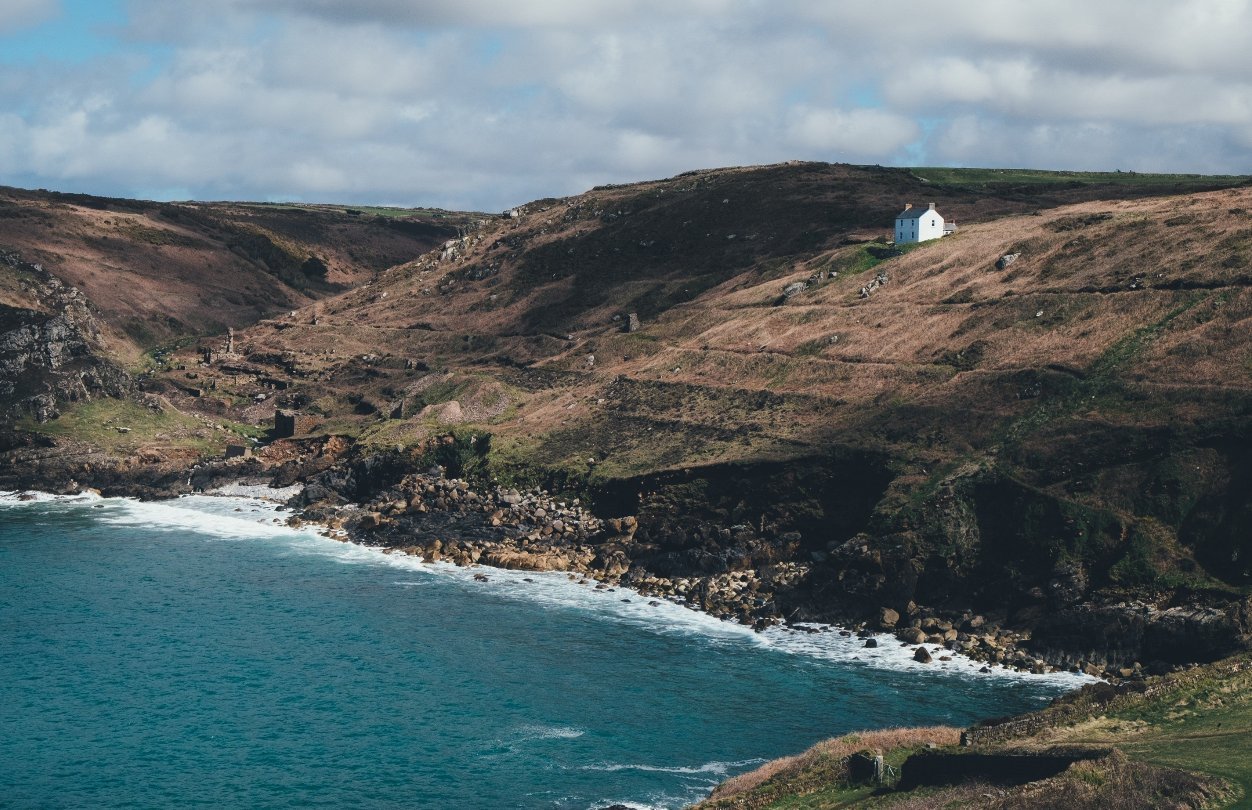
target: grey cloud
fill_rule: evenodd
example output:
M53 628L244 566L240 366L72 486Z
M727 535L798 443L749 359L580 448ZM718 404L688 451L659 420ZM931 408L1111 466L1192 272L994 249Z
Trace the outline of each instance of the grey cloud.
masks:
M1239 150L1231 132L1207 125L1183 125L1164 127L1144 127L1095 121L1055 123L1051 122L1023 123L996 117L967 115L955 118L933 132L928 140L931 153L940 164L1012 167L1056 167L1079 170L1197 173L1245 173L1247 168L1232 161L1231 156Z
M890 163L898 161L1075 168L1243 171L1252 139L1252 49L1245 49L1250 3L1214 0L1023 4L953 0L932 16L855 2L691 0L498 2L494 0L366 0L349 4L324 0L133 0L121 41L167 44L167 59L140 50L93 62L89 69L0 69L0 170L8 177L105 194L168 187L207 197L332 199L495 209L541 196L576 192L594 184L656 177L703 166L762 163L792 158Z
M653 22L680 17L700 16L706 19L722 13L733 14L743 6L730 0L634 0L630 2L615 0L527 0L523 2L500 0L367 0L345 3L334 0L230 0L238 7L271 12L300 14L341 22L381 22L419 26L468 26L498 28L536 27L567 28L600 28L609 25L631 22Z
M791 142L807 151L814 150L845 160L880 160L891 157L920 136L921 128L914 120L892 112L876 109L857 109L806 108L795 109L789 119L788 135Z
M58 13L60 4L57 0L6 0L0 7L0 34L8 34L35 25L53 17Z

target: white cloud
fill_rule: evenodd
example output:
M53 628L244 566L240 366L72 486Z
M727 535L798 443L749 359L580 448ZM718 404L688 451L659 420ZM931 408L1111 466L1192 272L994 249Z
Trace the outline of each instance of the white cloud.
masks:
M765 0L429 0L220 0L129 0L129 22L116 42L121 51L87 65L0 66L0 167L7 176L67 189L123 194L142 188L189 188L195 196L266 199L283 196L499 209L534 197L576 192L592 184L658 177L702 166L763 163L792 158L1052 167L1243 172L1252 136L1252 51L1245 44L1252 22L1249 0L1065 0L1033 5L983 0L950 0L931 14L846 1ZM52 2L12 0L0 10L0 29L14 21L56 11Z
M876 109L856 109L848 111L833 109L799 108L792 114L788 134L791 142L807 150L815 150L839 160L888 158L918 138L920 134L920 126L913 120L892 112Z

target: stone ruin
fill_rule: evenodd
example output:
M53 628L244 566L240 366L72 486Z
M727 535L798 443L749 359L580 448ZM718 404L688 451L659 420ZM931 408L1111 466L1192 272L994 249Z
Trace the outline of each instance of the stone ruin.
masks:
M317 424L317 420L314 416L291 410L280 409L275 412L274 431L275 438L286 438L310 432Z

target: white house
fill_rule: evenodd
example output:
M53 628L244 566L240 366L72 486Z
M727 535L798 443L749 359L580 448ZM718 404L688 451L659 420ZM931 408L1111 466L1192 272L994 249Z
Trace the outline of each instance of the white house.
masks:
M895 240L896 244L915 243L939 238L945 235L945 225L943 217L936 211L935 204L931 203L927 209L915 208L910 204L906 204L905 210L898 214L895 223Z

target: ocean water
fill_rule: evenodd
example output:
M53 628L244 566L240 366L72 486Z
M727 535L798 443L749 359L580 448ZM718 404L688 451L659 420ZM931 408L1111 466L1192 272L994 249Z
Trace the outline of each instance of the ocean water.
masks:
M85 497L24 501L0 495L0 808L247 807L594 808L616 803L669 809L700 799L719 780L829 736L862 728L943 723L956 725L1036 707L1083 681L1072 675L981 674L967 661L919 665L891 638L874 650L834 633L752 632L665 602L657 607L624 590L598 591L558 575L482 570L489 582L474 581L472 571L387 554L277 525L273 506L238 498L191 497L161 504Z

